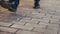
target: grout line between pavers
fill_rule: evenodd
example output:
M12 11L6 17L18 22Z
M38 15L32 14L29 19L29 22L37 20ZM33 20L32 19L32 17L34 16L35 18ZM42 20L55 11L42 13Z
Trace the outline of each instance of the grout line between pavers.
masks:
M10 28L13 24L14 26L14 23L9 26Z
M16 34L16 32L20 31L18 30L20 29L16 30L13 34Z
M40 22L39 20L37 24L41 23Z

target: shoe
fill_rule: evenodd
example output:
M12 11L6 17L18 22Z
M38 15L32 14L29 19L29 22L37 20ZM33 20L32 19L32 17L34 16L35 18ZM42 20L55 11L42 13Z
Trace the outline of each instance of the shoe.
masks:
M11 7L12 8L7 9L11 12L16 12L17 9L15 9Z
M8 10L11 12L16 12L17 9L13 6L15 6L15 3L14 2L10 3L9 2L5 4L8 6Z
M40 9L40 6L35 6L32 8L36 9Z

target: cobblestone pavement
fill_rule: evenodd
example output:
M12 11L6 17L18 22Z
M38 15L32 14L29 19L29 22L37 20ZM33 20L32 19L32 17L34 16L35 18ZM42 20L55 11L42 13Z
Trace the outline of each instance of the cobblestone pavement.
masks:
M59 5L60 0L52 0L54 1L50 0L48 0L44 1L46 0L41 0L41 9L35 9L31 8L33 7L33 0L29 1L30 0L21 0L21 4L20 4L16 13L9 12L8 10L1 7L0 8L1 8L0 11L0 34L60 34L60 3ZM54 2L55 2L55 3L54 4Z

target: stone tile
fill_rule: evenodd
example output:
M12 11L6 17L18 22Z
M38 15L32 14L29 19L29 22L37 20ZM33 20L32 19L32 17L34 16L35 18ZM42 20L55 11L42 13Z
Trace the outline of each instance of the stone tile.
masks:
M22 25L16 24L15 24L10 27L19 28L25 30L32 30L33 28L34 27Z
M10 32L14 33L17 29L6 27L1 27L0 25L0 29L1 31Z
M53 30L47 30L49 29L45 30L44 34L57 34L57 31Z
M42 32L42 33L45 32L45 28L37 27L36 26L33 30L33 31Z
M39 32L38 32L26 31L21 31L21 30L16 33L18 34L43 34Z
M28 23L24 26L36 27L36 28L38 27L42 28L45 28L46 26L41 25L32 23Z
M30 16L34 18L41 18L45 16L45 13L42 13L38 14L32 14L28 16Z
M18 22L14 22L14 24L23 25L25 25L25 22L19 21Z
M50 23L53 24L60 24L59 20L57 19L50 19Z
M40 22L43 22L48 23L49 21L49 19L40 19Z
M29 22L27 23L32 23L37 24L38 23L40 19L35 18L31 18L33 19Z
M4 14L7 15L6 13L8 13L8 12L5 12L5 13L0 13L0 21L4 22L3 21L5 22L8 21L8 22L11 22L11 23L14 22L14 25L11 26L11 27L13 27L13 28L9 28L9 27L0 27L0 30L5 31L5 32L1 32L0 34L10 34L10 33L6 33L6 32L11 32L14 33L19 28L19 29L24 29L16 32L16 34L42 34L41 32L45 32L43 34L57 34L57 30L58 30L59 26L58 24L60 24L59 19L60 19L60 15L59 15L60 11L58 12L57 11L60 10L59 6L60 7L60 1L59 0L41 0L40 3L41 6L40 7L41 7L41 9L38 9L38 10L32 9L33 4L32 4L34 2L33 0L21 0L22 2L21 2L21 6L19 5L18 9L19 8L18 13L20 14L15 16L15 15L12 14L7 16L4 16ZM11 24L10 23L0 23L1 26L10 26ZM0 9L1 12L8 11L6 9L2 10L2 8ZM24 30L32 30L32 31L24 31ZM23 18L21 20L19 19L20 17ZM58 34L60 34L60 30ZM39 18L39 19L36 19L36 18ZM18 20L20 20L19 23ZM17 29L14 29L14 28L17 28ZM31 18L33 19L31 20ZM33 31L35 31L34 33ZM7 18L5 19L5 18ZM42 13L43 12L43 13ZM29 17L29 18L28 18ZM3 19L2 18L3 18ZM17 21L17 22L16 21ZM39 22L39 23L38 22ZM38 24L37 23L38 23ZM46 27L47 26L47 27Z
M57 31L59 27L59 25L57 24L49 24L48 26L47 24L47 29L52 30L53 30Z
M52 15L50 14L45 13L45 16L42 18L51 18Z
M0 25L3 26L8 26L12 25L12 23L8 23L0 22Z
M60 16L54 15L52 15L52 18L55 19L60 19Z
M41 22L38 24L42 26L43 27L47 27L45 26L49 25L49 23Z
M24 23L29 22L32 20L28 19L21 19L20 22L26 22Z
M0 34L11 34L13 33L4 32L0 32Z

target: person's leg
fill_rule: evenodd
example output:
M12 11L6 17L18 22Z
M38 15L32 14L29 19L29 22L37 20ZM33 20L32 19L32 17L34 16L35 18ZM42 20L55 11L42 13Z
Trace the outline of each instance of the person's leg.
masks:
M8 8L8 5L6 4L7 2L3 0L0 0L0 6L2 6L4 8Z
M40 3L39 5L40 0L34 0L34 7L32 8L36 9L39 9L40 7Z
M2 0L1 2L0 0L0 5L4 8L8 9L13 8L10 6L14 5L6 1Z
M12 1L11 0L7 2L8 1L0 0L0 4L3 8L7 8L9 10L13 12L14 10L13 7L15 8L14 6L16 5L15 1L13 2L13 0ZM13 6L13 7L12 6Z
M12 12L16 12L17 8L19 4L19 0L9 0L9 3L13 4L11 3L15 3L12 5L11 4L11 8L9 10Z
M19 0L9 0L9 2L3 1L5 0L0 0L0 4L3 8L7 8L8 10L12 12L16 12L17 8L19 4Z

